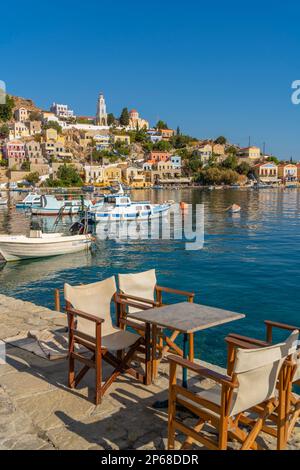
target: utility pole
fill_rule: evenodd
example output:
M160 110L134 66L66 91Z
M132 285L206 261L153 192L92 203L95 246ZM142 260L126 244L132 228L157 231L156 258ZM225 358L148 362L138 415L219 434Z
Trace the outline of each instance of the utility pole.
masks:
M248 147L252 146L251 145L251 136L249 136Z
M263 144L263 155L267 154L265 153L265 149L266 145L264 141Z

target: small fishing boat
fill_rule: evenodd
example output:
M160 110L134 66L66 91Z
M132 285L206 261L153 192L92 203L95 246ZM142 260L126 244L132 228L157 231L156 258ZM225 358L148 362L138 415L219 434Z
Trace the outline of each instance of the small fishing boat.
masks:
M23 200L23 201L16 203L16 208L19 209L23 209L36 207L40 206L41 202L41 195L38 195L40 194L34 192L30 192Z
M8 200L8 199L0 197L0 206L7 206Z
M95 189L93 185L86 185L82 187L82 191L87 192L93 193Z
M240 206L236 204L231 204L233 205L229 206L226 210L231 213L237 213L241 211L241 207Z
M87 210L93 206L90 200L84 199L80 200L76 199L60 200L54 196L48 195L41 195L41 203L39 207L32 207L32 215L42 215L46 216L53 215L57 215L60 213L63 215L71 215L76 214L83 209Z
M74 235L65 235L62 233L44 233L40 230L31 230L29 236L21 235L0 235L0 256L6 261L16 261L33 258L40 258L60 255L79 252L90 248L92 241L92 236L88 234Z
M88 217L97 222L101 221L106 222L128 220L147 220L158 217L162 214L166 214L169 210L173 202L174 201L168 201L161 204L152 204L148 201L143 201L135 202L131 201L130 197L121 195L110 195L105 197L102 205L97 207L93 206L89 212L88 210Z

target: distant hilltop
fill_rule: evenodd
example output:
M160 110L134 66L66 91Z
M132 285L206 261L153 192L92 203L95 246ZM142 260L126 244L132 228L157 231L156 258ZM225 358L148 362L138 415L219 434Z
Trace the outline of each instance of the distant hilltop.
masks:
M27 99L22 97L10 95L12 99L13 97L14 103L13 112L18 109L21 108L26 108L28 111L33 112L42 112L42 109L37 106L33 101L32 99Z

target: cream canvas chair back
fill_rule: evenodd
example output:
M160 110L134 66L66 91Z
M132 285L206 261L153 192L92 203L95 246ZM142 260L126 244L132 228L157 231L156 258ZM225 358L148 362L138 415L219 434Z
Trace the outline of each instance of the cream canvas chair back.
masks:
M118 277L119 281L119 288L124 294L131 295L143 298L154 301L154 292L156 284L157 283L155 269L150 270L138 273L121 274L120 273ZM134 307L129 307L128 312L132 313L140 310Z
M233 416L265 401L275 396L276 385L280 370L286 357L295 353L297 347L297 343L299 332L295 329L285 342L263 348L255 349L237 349L236 359L233 372L236 376L239 384L236 395L233 399L230 415Z
M102 324L102 337L112 333L113 328L110 311L111 302L112 298L116 291L115 277L113 276L105 280L90 284L77 286L72 286L68 284L65 284L64 289L65 300L71 303L73 307L86 313L94 315L105 320ZM89 335L95 337L95 323L78 317L77 326L78 331Z

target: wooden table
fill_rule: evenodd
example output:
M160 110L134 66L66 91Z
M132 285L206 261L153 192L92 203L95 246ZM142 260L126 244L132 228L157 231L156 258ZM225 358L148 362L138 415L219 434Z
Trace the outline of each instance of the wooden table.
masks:
M191 341L190 344L190 351L188 351L188 336L196 332L233 321L244 318L245 315L218 308L187 302L179 303L153 308L128 315L128 317L145 322L149 337L150 328L156 330L157 327L180 331L183 335L183 355L185 359L189 356L192 361L194 356L194 351L191 351ZM187 370L183 367L182 385L187 388ZM146 360L146 382L151 383L149 376L150 372L149 361ZM149 352L150 344L148 344L148 360L149 358ZM156 346L156 340L152 343Z

